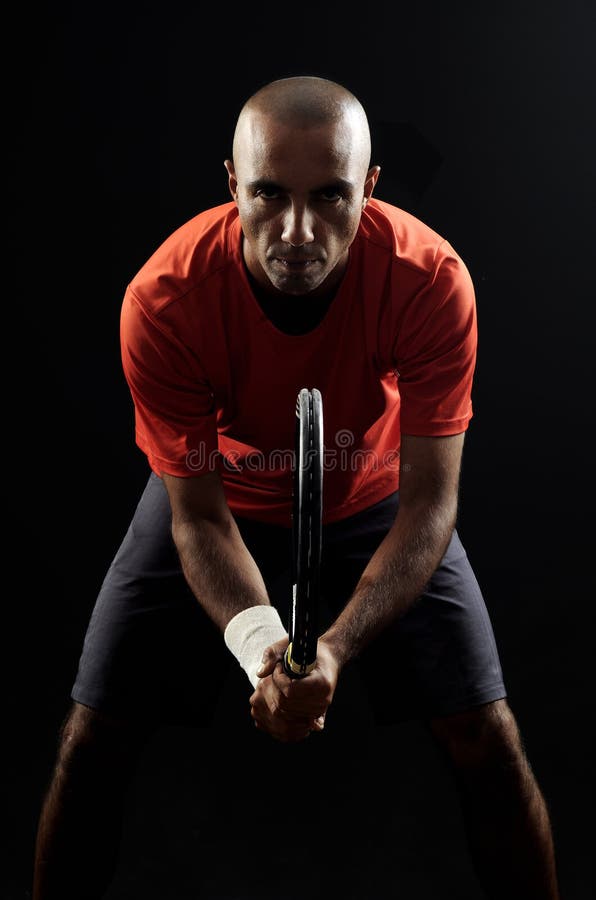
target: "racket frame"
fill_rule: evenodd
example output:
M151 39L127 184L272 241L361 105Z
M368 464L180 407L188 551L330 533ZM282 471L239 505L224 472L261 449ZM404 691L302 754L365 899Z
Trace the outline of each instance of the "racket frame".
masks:
M320 390L303 388L299 391L296 402L295 445L292 502L292 573L293 589L288 631L289 643L284 656L284 669L291 678L301 678L308 674L316 665L318 631L318 612L320 592L320 573L322 549L323 457L323 416L322 399Z

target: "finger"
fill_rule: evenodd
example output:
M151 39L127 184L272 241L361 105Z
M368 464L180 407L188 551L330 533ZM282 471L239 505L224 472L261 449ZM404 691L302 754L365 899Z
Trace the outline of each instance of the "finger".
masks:
M291 701L292 707L296 708L301 701L312 696L313 687L316 686L316 682L312 681L306 686L302 684L311 676L305 676L298 679L290 677L287 673L283 664L283 661L279 661L274 668L272 675L272 683L275 690L281 697Z
M266 677L272 674L278 661L282 659L287 645L287 638L284 638L265 649L262 658L261 663L255 674L260 678Z
M322 695L319 687L313 682L313 686L316 690L306 686L282 673L276 668L268 686L267 699L270 710L275 711L272 707L278 708L289 716L296 717L317 718L325 715L329 704L326 695Z

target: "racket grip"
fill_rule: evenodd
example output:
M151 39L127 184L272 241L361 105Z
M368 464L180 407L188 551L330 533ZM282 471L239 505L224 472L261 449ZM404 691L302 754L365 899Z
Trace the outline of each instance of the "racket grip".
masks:
M290 678L302 678L314 669L316 664L316 658L311 662L300 662L293 657L293 642L290 642L284 654L283 661L284 670Z

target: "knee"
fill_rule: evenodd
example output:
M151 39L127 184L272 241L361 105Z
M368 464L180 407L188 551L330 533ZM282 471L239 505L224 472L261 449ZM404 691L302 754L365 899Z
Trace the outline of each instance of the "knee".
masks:
M83 775L103 769L115 776L120 772L125 773L139 754L148 736L148 731L133 727L124 722L113 719L97 711L78 703L74 703L65 720L60 731L56 767L61 772L70 776Z
M432 734L456 770L469 773L479 772L518 769L527 765L520 735L515 718L506 700L499 700L465 712L432 720L429 724Z

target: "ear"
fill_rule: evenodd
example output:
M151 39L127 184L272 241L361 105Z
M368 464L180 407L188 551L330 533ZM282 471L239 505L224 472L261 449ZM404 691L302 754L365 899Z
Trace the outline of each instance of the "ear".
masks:
M381 170L380 166L376 165L369 169L365 181L363 195L363 207L365 207L372 194Z
M230 192L234 201L237 201L237 193L238 185L233 162L232 160L227 159L224 161L224 165L228 173L228 184Z

